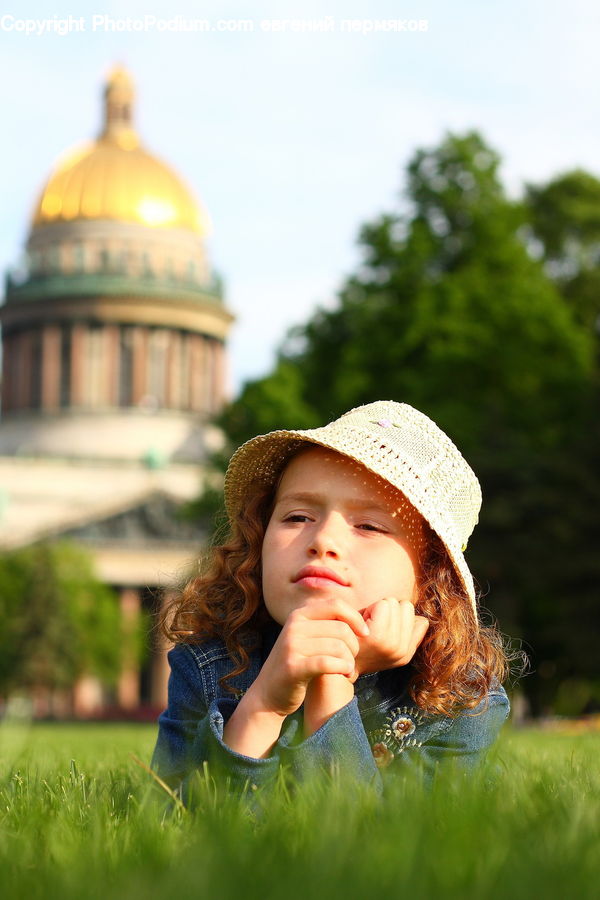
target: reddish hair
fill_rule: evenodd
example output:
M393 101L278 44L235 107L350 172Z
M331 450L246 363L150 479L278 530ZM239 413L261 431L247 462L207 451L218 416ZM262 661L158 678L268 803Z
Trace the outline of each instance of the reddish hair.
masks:
M415 611L429 619L429 628L412 661L414 672L410 685L410 692L414 702L429 713L450 714L464 708L471 708L487 695L493 684L505 681L509 673L511 656L506 650L503 638L495 625L484 626L477 621L472 605L439 536L426 525L428 533L427 548L422 565Z
M440 538L427 526L427 549L421 562L416 612L429 619L429 628L411 663L414 673L408 689L414 702L426 712L449 715L474 706L487 694L492 684L503 681L509 673L509 659L500 634L494 625L485 627L477 622L471 604ZM213 547L206 560L204 571L187 583L179 595L167 605L161 617L161 629L168 641L175 643L199 643L211 638L222 639L234 663L234 669L221 680L228 691L234 690L226 683L248 668L250 651L259 645L261 632L270 619L262 597L262 575L261 558L263 538L269 521L277 488L277 483L267 488L260 484L250 494L250 499L232 525L228 541Z

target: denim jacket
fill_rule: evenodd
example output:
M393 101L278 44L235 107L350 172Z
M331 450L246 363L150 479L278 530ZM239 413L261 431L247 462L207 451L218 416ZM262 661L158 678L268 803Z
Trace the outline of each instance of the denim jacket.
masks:
M417 772L430 782L439 764L454 763L465 771L474 768L494 741L509 712L508 696L499 684L475 707L452 717L427 714L414 705L407 691L411 673L410 666L360 676L356 682L354 699L336 713L319 729L305 740L302 736L302 709L286 719L280 737L268 758L258 759L247 757L232 750L223 742L223 729L245 690L253 683L277 636L275 631L266 634L261 648L251 652L249 669L229 682L236 690L236 696L227 693L218 681L234 667L224 644L219 640L211 640L199 645L179 644L168 653L171 668L167 709L159 716L159 732L152 763L154 769L172 787L179 787L194 770L208 762L212 771L225 773L233 790L241 790L248 786L261 786L275 779L281 766L285 766L293 778L301 780L314 770L339 768L360 780L381 783L381 777L393 772L405 776Z

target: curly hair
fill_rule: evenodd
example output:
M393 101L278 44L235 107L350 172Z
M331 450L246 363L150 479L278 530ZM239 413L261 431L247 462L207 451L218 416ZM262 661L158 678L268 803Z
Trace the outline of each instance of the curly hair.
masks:
M495 624L485 626L477 621L470 602L441 540L435 532L426 525L428 533L427 548L422 564L415 612L428 618L429 628L412 661L414 673L410 683L410 692L414 702L428 712L448 715L476 705L485 697L494 684L501 683L508 677L513 656L505 645L505 640Z
M429 628L411 663L413 672L408 689L414 702L427 713L453 715L466 708L471 708L484 698L494 683L504 681L509 673L510 656L495 625L485 626L478 623L469 600L440 538L425 524L427 535L425 558L421 560L416 612L429 619ZM267 488L258 484L250 494L250 500L232 525L228 541L213 547L200 574L188 582L181 592L163 609L160 624L163 635L171 643L199 643L210 638L222 639L234 664L233 670L221 680L226 690L234 691L227 682L248 668L250 651L259 645L261 632L270 619L262 597L262 576L261 557L263 540L273 507L277 484Z
M233 523L227 541L212 547L204 559L200 574L188 582L178 596L166 604L161 614L159 623L163 636L171 643L200 643L211 638L221 638L236 667L223 679L225 687L231 690L226 682L245 671L249 663L249 652L260 643L260 634L270 619L262 598L262 542L270 518L277 486L257 485L251 493L251 498Z

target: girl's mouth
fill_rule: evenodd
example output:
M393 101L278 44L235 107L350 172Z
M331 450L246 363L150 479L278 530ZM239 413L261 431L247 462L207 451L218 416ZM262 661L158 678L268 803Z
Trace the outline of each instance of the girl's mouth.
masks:
M325 567L310 566L310 565L301 569L293 579L293 583L297 583L301 582L307 586L316 587L320 587L327 583L335 583L345 587L349 587L349 583L332 570Z

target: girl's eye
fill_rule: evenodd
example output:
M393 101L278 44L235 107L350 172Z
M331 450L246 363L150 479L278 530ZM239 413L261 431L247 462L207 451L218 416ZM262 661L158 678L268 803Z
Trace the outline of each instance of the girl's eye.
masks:
M309 521L309 517L304 514L291 514L283 518L283 522L302 522Z
M376 525L372 523L360 523L357 527L363 530L375 532L385 533L385 530L383 527Z

